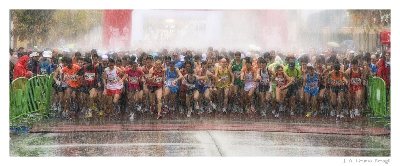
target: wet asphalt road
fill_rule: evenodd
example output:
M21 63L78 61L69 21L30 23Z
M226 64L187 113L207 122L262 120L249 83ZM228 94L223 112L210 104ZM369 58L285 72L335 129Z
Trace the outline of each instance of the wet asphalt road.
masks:
M345 119L339 122L331 117L315 117L311 118L299 117L293 117L273 118L271 114L265 118L253 117L242 115L231 114L229 115L203 115L187 118L183 115L169 115L160 120L155 120L155 115L145 115L136 117L134 121L130 121L126 118L115 120L111 119L93 120L75 119L71 120L53 119L36 124L30 133L18 135L10 134L10 156L297 156L301 157L308 156L347 156L391 156L390 132L381 125L373 122L367 118L355 119ZM279 127L279 131L270 132ZM381 132L390 134L376 134Z
M390 135L358 134L354 135L307 133L281 132L241 131L207 130L191 130L187 128L183 130L155 131L126 131L122 130L103 132L94 131L90 132L42 132L17 135L10 134L10 156L301 156L385 156L391 156ZM272 119L246 120L236 120L221 119L217 120L205 119L177 120L138 120L133 122L123 121L108 121L101 123L97 122L67 121L59 121L43 122L39 127L53 126L70 129L80 125L104 125L129 125L175 125L189 124L214 126L224 124L228 124L232 126L249 125L278 125L312 127L323 127L318 130L336 129L356 130L377 127L365 120L337 123L333 120L310 120L297 118L277 120Z

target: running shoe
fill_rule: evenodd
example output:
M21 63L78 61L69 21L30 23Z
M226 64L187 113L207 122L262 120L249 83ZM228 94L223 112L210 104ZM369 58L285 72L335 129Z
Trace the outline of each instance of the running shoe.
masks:
M360 116L360 111L357 109L354 110L354 115L356 116Z
M283 105L279 106L279 112L283 112L284 110L283 106L281 106Z
M266 117L266 111L265 110L261 112L261 116L264 117Z
M207 113L209 114L213 112L211 108L209 106L207 109Z
M86 111L85 118L91 118L92 116L92 111L93 110L89 109Z
M311 117L312 113L313 112L307 112L306 116L307 118Z
M350 112L350 118L354 118L355 116L355 112L356 111L352 110Z
M192 111L191 107L188 111L187 116L189 119L191 116Z
M272 111L273 116L274 114L275 116L276 111L274 108Z
M104 117L104 112L105 111L101 110L98 112L98 116L102 117L103 115Z
M334 117L332 116L335 116L335 112L337 112L335 110L331 110L330 115L330 116Z
M227 112L225 107L224 109L223 107L222 112L222 113L226 113Z
M318 115L318 111L314 111L313 116L314 117L316 117Z
M135 113L133 111L129 116L129 120L132 121L133 121L135 117Z
M55 111L56 109L57 111L57 106L54 102L51 107L51 110Z
M279 118L279 112L275 114L275 118Z
M252 106L250 107L251 113L255 113L255 111L256 111L254 106Z
M195 105L195 109L198 110L200 109L199 104L197 102Z
M215 105L217 104L211 103L212 108L215 110L216 110L217 106Z
M339 121L340 119L340 115L336 115L336 121Z
M295 115L294 111L290 111L290 116L294 116Z

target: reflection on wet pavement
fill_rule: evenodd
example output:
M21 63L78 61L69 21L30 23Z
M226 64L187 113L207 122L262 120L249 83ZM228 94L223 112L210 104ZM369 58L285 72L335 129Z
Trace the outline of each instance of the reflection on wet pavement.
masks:
M390 136L344 135L320 134L289 133L283 132L276 133L272 132L238 131L121 131L119 132L82 132L60 133L33 133L19 136L11 135L10 148L10 156L390 156Z

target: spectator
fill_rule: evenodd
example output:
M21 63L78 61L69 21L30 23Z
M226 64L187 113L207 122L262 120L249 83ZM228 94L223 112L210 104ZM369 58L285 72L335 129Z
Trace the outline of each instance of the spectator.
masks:
M28 55L25 55L20 58L19 59L16 65L15 66L13 74L13 80L15 80L17 78L21 77L25 77L30 78L32 76L32 72L28 70L27 66L29 59Z

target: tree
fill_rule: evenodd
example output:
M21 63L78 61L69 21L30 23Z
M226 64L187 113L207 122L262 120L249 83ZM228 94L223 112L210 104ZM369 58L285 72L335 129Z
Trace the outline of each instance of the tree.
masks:
M53 43L60 40L61 38L68 41L73 40L77 38L82 35L86 34L93 28L101 25L102 11L100 10L57 10L54 14L52 18L53 22L53 26L50 30L49 37L49 43Z
M47 39L48 34L52 24L52 20L50 19L54 13L54 10L11 10L11 18L14 22L14 26L12 30L10 30L12 35L17 39L21 41L28 40L32 46L39 44Z

